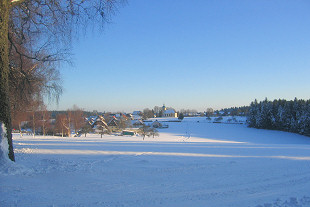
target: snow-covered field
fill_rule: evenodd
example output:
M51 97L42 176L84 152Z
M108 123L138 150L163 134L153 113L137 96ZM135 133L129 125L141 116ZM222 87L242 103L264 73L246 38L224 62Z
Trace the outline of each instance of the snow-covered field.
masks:
M253 129L240 124L218 124L206 122L204 118L186 118L181 122L171 122L168 129L160 129L160 137L142 139L142 137L112 136L89 135L85 138L37 137L14 135L14 143L16 159L16 164L2 162L0 173L0 207L15 206L75 206L92 206L157 207L161 206L194 207L246 207L250 206L257 207L301 207L310 206L310 138L304 136L283 132Z

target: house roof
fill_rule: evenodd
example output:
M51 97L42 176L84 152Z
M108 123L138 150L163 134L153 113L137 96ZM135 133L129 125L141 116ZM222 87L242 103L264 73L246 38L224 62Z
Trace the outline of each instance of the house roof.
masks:
M144 124L142 120L137 120L132 124L135 125L143 125Z
M157 120L156 120L150 125L153 126L161 126L162 124Z
M138 115L142 112L140 111L135 111L131 114L136 115Z
M165 110L164 113L165 114L171 114L175 113L175 110L171 109L167 109L169 110Z
M117 121L116 123L116 119L111 119L108 124L108 126L118 126Z
M107 130L108 128L108 126L104 120L105 119L99 119L99 118L91 124L92 129L93 128L97 128L99 126L104 126Z

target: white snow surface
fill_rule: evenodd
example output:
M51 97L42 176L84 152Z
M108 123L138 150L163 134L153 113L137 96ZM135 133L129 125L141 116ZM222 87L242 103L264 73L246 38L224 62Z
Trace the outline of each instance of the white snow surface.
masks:
M99 206L114 207L118 206L127 207L175 207L219 207L310 207L310 138L292 133L248 128L242 124L221 124L209 123L203 118L186 118L181 122L169 122L169 128L159 130L160 137L147 137L144 141L138 136L110 136L90 135L72 138L19 136L19 134L14 134L14 142L16 163L3 164L0 169L0 207L21 206L51 206L64 207Z
M8 142L6 136L6 128L3 123L0 122L0 161L4 161L3 162L8 160L9 159L8 156Z

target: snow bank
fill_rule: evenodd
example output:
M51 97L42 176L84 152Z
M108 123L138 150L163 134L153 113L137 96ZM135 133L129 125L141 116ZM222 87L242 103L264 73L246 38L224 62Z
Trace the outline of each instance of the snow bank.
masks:
M15 175L20 174L27 175L32 173L33 171L21 165L15 163L10 160L8 156L8 149L9 147L8 142L6 136L6 128L3 123L0 123L0 141L1 139L0 146L0 164L1 168L0 169L0 175Z
M0 146L0 163L6 161L8 161L9 160L8 155L8 142L6 138L6 128L3 123L0 123L0 141L1 139Z

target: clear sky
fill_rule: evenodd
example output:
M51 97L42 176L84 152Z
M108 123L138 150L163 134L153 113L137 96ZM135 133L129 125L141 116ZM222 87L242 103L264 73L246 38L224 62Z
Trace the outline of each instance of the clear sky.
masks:
M310 1L306 0L260 0L256 1L220 0L128 0L128 4L121 8L113 18L111 24L106 25L103 32L88 31L86 36L73 43L74 67L64 66L60 68L64 90L58 106L52 104L48 108L58 110L71 108L75 104L87 110L131 112L165 104L176 109L195 109L202 111L209 107L216 109L227 107L249 105L255 98L259 100L283 98L289 100L296 98L310 99Z

